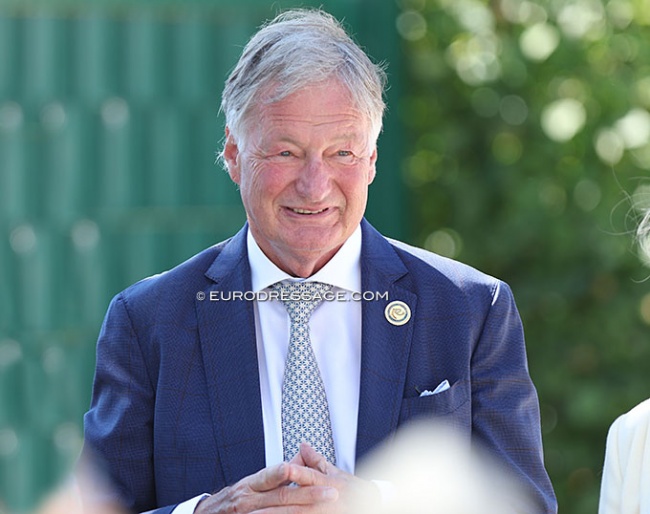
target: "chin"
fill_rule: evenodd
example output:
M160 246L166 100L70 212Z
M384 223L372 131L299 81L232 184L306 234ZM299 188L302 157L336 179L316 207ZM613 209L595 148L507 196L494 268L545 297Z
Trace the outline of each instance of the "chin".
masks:
M340 235L333 237L322 234L302 234L302 235L292 240L289 246L298 250L315 252L320 251L323 253L330 251L341 246L345 242L345 238Z

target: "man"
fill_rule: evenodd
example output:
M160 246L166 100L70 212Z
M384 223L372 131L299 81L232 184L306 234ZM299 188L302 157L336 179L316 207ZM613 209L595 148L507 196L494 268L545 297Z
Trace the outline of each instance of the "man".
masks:
M372 63L332 17L323 12L298 10L282 14L252 37L226 83L221 104L227 124L223 158L231 178L239 186L248 224L234 237L203 252L170 271L136 284L113 299L100 334L92 405L85 418L86 445L106 467L121 501L132 511L223 513L345 512L354 494L375 497L384 485L354 475L356 463L408 421L421 418L454 427L462 436L487 448L530 493L538 513L556 512L554 494L543 466L537 397L527 369L521 324L508 286L468 267L381 236L363 218L369 184L373 181L383 109L384 72Z

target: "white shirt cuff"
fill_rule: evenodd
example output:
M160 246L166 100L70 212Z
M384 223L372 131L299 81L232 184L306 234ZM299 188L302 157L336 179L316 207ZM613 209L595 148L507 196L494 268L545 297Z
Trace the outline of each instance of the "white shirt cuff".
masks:
M203 499L211 495L208 494L201 494L176 506L176 507L172 512L172 514L193 514L199 502Z

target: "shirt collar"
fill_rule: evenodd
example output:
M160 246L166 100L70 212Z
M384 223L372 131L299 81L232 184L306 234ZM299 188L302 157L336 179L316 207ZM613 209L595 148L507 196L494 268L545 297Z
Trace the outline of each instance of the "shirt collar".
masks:
M349 291L361 292L361 285L360 261L362 233L359 225L338 251L323 268L313 275L305 279L293 277L280 269L262 252L249 229L247 235L247 243L248 257L251 270L251 280L253 291L260 291L276 283L284 280L299 281L305 280L322 282Z

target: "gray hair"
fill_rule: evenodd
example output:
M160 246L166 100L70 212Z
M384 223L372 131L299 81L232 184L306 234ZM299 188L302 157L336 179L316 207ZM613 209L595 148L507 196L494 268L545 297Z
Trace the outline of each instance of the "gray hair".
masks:
M335 77L348 88L355 104L360 111L370 122L375 141L381 130L383 113L385 109L383 94L386 78L383 66L372 62L362 49L357 45L333 16L321 10L296 9L283 12L271 21L263 25L247 44L237 64L226 80L221 106L229 131L237 139L244 137L245 125L253 107L261 101L272 103L279 101L302 88Z

